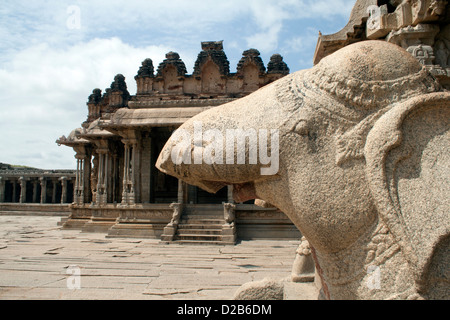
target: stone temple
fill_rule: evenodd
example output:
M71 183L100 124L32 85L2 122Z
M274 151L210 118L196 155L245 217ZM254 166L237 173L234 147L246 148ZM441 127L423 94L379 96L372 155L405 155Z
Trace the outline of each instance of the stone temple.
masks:
M94 89L87 102L88 116L82 127L72 131L69 136L58 139L57 144L72 147L76 154L77 166L70 217L62 224L66 228L80 228L84 231L105 232L110 237L129 237L160 238L165 241L173 241L234 244L236 239L269 238L298 239L300 235L288 218L278 210L258 207L251 203L234 204L231 189L225 188L214 195L166 175L155 168L155 163L161 150L174 131L187 120L203 111L243 97L288 74L289 69L280 54L273 54L266 68L257 49L251 49L244 51L234 74L230 72L230 63L224 51L222 41L201 43L202 50L198 55L192 74L188 74L185 64L176 52L168 52L165 59L155 68L152 59L144 59L135 77L138 92L132 96L128 91L124 75L117 75L109 88L103 92L99 89Z

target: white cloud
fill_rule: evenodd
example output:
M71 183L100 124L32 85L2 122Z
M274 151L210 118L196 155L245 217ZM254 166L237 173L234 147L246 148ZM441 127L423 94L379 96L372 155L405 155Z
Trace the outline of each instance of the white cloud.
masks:
M246 38L248 47L256 48L263 52L270 52L277 49L278 45L279 34L283 25L280 24L276 24L262 32L257 33Z
M311 21L331 20L337 16L342 16L349 17L349 14L354 4L354 0L334 0L331 5L330 0L318 0L314 1L306 0L302 1L294 0L281 0L277 1L269 0L249 0L247 3L250 7L251 12L259 30L253 34L247 36L246 38L248 45L267 52L275 50L278 46L280 41L280 35L283 30L284 23L291 21L305 20L304 26L308 26L308 20ZM309 28L305 27L302 31L298 30L299 34L293 39L296 49L302 49L305 42L310 43L311 36ZM314 36L317 42L317 32ZM289 51L296 51L293 47ZM303 43L299 47L299 41Z
M134 78L142 60L148 57L161 62L169 48L161 46L138 48L125 44L117 38L112 39L97 39L65 49L55 49L44 43L26 49L17 54L8 66L0 70L0 124L2 132L0 136L0 161L46 168L73 166L73 151L68 152L57 147L54 141L63 134L68 135L72 129L77 128L86 119L87 113L86 100L94 88L106 89L110 85L116 74L121 73L125 75L130 93L135 95L136 87ZM52 158L58 151L62 158Z

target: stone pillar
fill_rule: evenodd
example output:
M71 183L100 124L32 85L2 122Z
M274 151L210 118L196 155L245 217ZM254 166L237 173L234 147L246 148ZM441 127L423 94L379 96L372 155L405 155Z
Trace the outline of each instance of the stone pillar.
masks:
M61 204L63 204L67 202L67 177L64 176L59 179L61 182Z
M12 180L12 203L16 203L17 193L17 182L16 180Z
M228 193L227 191L228 204L229 203L233 204L234 203L233 190L233 186L229 185L228 184L227 189Z
M178 180L178 193L177 195L178 199L178 203L182 204L186 203L186 183L181 180Z
M74 202L79 205L82 205L84 202L84 159L82 158L77 158L77 167L75 184L74 189Z
M132 183L134 190L134 203L139 203L141 202L141 198L140 193L141 195L140 180L140 167L141 149L138 143L137 139L131 139L131 171Z
M0 177L0 203L6 202L5 201L5 181L3 177Z
M95 204L97 203L97 190L99 171L99 155L97 151L93 154L92 164L92 168L91 173L89 178L90 180L91 191L92 197L92 203Z
M92 198L91 191L91 178L90 180L92 167L91 160L91 155L86 155L83 161L83 165L82 170L83 171L82 176L82 183L83 195L84 195L83 199L83 203L88 203L90 202Z
M198 199L197 200L198 192L198 188L195 186L191 185L187 185L187 202L190 204L196 204Z
M19 202L21 203L25 203L26 201L26 181L24 177L20 177L19 179L21 190L20 194L20 198Z
M107 204L107 189L108 173L107 175L108 169L108 155L107 150L99 150L98 153L99 159L98 170L97 191L96 200L96 204L100 205L104 205Z
M153 181L152 172L156 169L153 169L152 162L152 142L151 133L147 132L141 135L140 141L139 154L139 171L138 178L140 179L139 186L139 203L150 203L151 201L152 185Z
M51 181L52 181L52 187L53 185L52 192L52 199L51 203L54 204L56 203L56 196L57 180L56 182L53 178Z
M75 180L74 187L74 203L78 205L82 205L84 202L84 183L85 178L84 171L84 165L85 159L84 155L80 156L76 155L77 163L76 176Z
M124 162L123 166L124 168L122 186L122 199L121 203L123 207L128 205L129 193L129 186L130 164L130 147L127 140L123 140L124 146Z
M118 158L117 153L113 153L111 157L112 165L111 180L112 178L111 189L111 199L112 203L116 203L118 200L116 196L117 192L116 187L117 189L117 183L118 177L117 172L118 162Z
M110 165L109 161L110 157L108 152L107 151L104 155L104 167L103 178L104 198L103 203L106 204L108 203L108 198L109 194L108 190L109 186L109 173Z
M122 206L135 205L136 200L135 193L135 150L135 146L129 139L123 140L124 146L124 170L123 179L122 202Z
M43 177L41 177L39 178L41 186L41 190L40 203L42 204L46 203L47 185L47 180Z
M38 181L36 180L32 182L33 184L33 189L32 202L34 203L38 203L38 193L37 195L38 187Z

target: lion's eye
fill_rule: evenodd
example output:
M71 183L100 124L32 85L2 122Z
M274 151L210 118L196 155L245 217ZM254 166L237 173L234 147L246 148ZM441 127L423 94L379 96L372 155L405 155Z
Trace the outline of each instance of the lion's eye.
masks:
M304 136L308 135L310 130L309 129L309 125L307 121L305 120L300 120L296 125L293 130L296 133L300 135Z

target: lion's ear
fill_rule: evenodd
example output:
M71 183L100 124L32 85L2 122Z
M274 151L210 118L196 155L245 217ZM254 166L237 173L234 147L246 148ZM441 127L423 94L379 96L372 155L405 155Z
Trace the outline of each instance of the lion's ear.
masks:
M367 137L364 153L366 160L366 176L381 219L389 229L399 244L415 275L416 284L421 288L427 280L429 266L434 253L449 235L450 229L450 93L434 93L415 97L394 106L377 121Z

